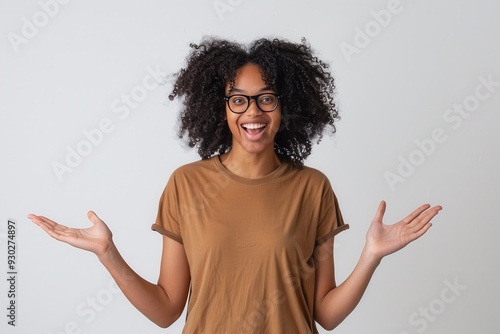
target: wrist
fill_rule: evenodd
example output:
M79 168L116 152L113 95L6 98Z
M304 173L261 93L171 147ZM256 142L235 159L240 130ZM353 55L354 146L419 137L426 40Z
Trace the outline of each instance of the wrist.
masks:
M96 255L101 263L105 264L105 262L109 262L110 261L115 257L118 252L116 247L112 239L110 239L100 252L96 253Z
M381 263L383 256L380 254L376 252L367 244L366 244L363 250L361 255L361 259L365 262L371 265L376 267L377 266Z

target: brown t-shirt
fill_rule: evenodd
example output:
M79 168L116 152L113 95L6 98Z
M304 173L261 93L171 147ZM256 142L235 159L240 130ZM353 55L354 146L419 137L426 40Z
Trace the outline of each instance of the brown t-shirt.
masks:
M348 227L343 221L337 201L327 177L317 170L310 168L297 169L285 163L269 175L259 179L246 179L231 173L221 164L219 156L196 162L178 168L171 176L160 200L157 219L152 228L184 245L190 269L191 285L187 316L183 334L201 333L220 334L271 333L276 334L317 333L313 312L315 284L315 266L312 259L314 248L320 243Z

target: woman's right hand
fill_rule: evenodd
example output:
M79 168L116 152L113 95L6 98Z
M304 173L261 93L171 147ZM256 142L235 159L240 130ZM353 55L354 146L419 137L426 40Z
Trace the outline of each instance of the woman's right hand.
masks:
M95 253L99 257L104 256L112 244L112 234L110 230L107 226L93 211L89 211L87 216L94 226L83 229L70 228L66 226L57 223L45 217L32 214L27 215L29 219L39 226L52 237L57 240L67 243L75 247Z

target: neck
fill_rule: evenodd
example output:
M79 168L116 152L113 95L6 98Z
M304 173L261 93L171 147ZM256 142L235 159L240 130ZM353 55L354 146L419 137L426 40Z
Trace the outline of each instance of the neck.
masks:
M222 155L221 156L221 162L229 171L238 176L250 179L255 179L267 176L279 167L281 163L274 150L269 150L256 154L231 149L230 151Z

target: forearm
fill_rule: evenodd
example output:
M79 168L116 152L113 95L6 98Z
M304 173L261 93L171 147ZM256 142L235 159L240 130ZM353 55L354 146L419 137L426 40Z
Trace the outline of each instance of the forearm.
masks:
M98 257L101 262L109 272L119 287L126 297L139 311L156 324L161 327L165 328L171 325L180 315L167 292L161 286L151 283L144 279L135 272L132 269L125 261L113 243L112 243L104 255Z
M333 267L329 269L329 263L325 264L320 263L317 267L317 279L321 284L317 285L318 294L316 298L315 319L325 328L332 329L339 325L353 310L359 302L364 293L375 270L378 266L382 258L401 249L411 242L421 237L431 227L430 220L443 208L439 205L431 208L429 204L422 205L398 223L391 225L382 224L386 206L385 201L381 201L375 217L367 233L367 241L359 261L352 273L340 286L336 287L333 275ZM314 256L319 259L322 248L318 247ZM333 246L333 238L330 245Z
M329 291L325 296L320 305L320 311L318 315L321 320L322 325L327 329L332 329L338 326L355 308L361 299L376 269L380 263L381 258L375 256L365 247L355 268L349 277L343 283Z

